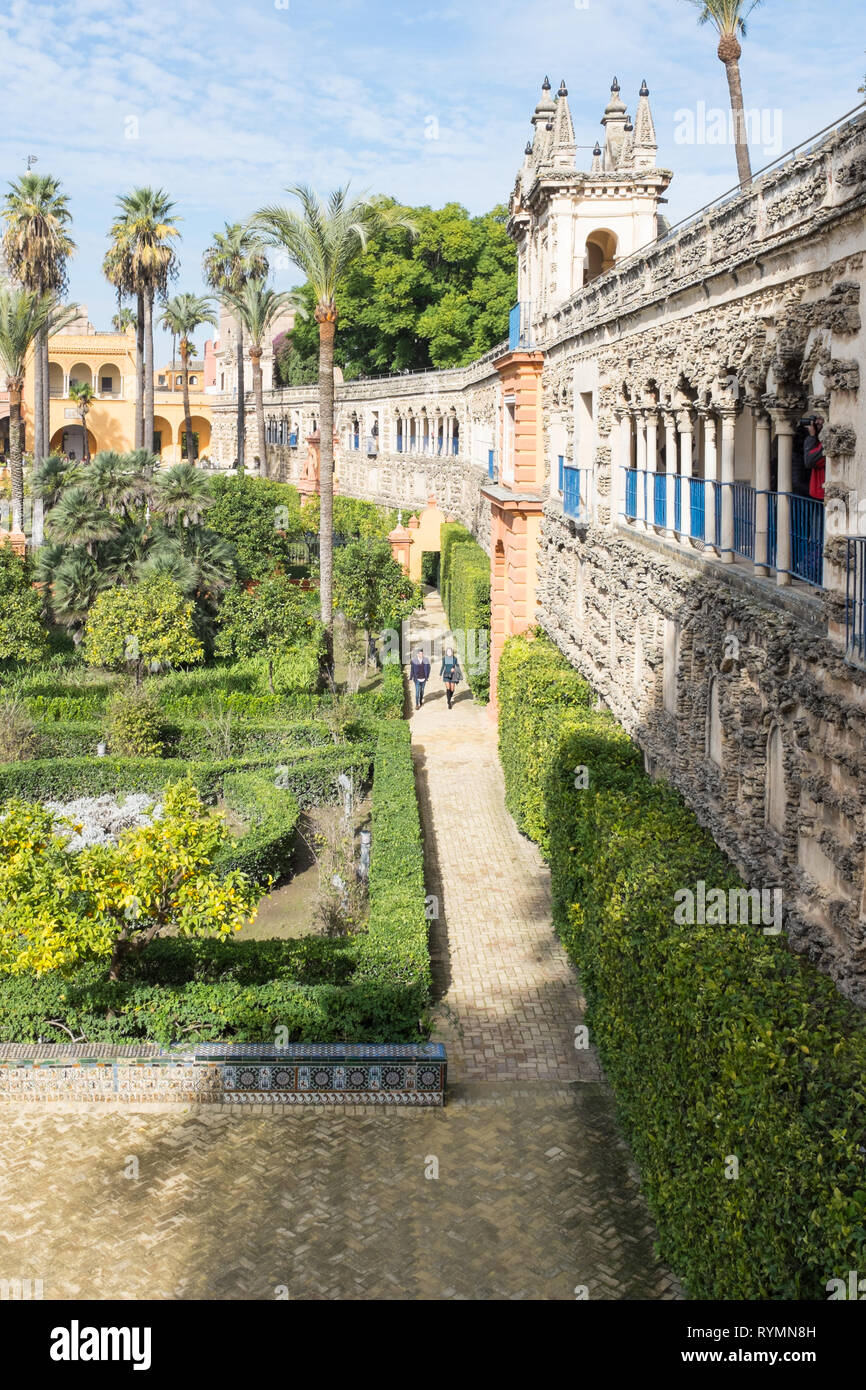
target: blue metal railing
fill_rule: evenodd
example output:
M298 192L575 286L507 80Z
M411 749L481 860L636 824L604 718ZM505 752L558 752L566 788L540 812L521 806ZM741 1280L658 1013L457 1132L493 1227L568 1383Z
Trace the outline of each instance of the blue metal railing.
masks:
M494 464L495 452L493 448L488 451L488 477L493 480L494 474Z
M866 662L866 537L849 537L847 541L846 572L846 656Z
M456 457L459 453L459 437L452 437L452 454Z
M288 443L289 443L289 447L296 448L298 443L298 437L297 432L290 433Z
M514 305L509 314L509 335L508 344L510 352L521 348L529 348L531 344L530 323L530 301L523 301Z
M750 484L735 481L731 484L733 497L733 551L744 558L755 560L755 490Z
M674 475L674 530L677 535L682 534L682 484L683 480L680 475Z
M656 472L654 476L653 495L653 519L656 526L662 527L666 526L666 494L667 474Z
M815 499L789 494L791 542L791 573L809 583L821 587L823 578L824 510L824 503Z
M403 437L401 433L397 433L396 440L396 452L403 452Z
M563 513L568 516L580 520L585 519L581 505L581 470L565 465L563 472Z
M635 519L637 515L637 469L626 469L626 476L625 499L625 514L628 519Z
M690 535L692 539L703 541L705 536L705 480L701 478L689 478L690 511Z

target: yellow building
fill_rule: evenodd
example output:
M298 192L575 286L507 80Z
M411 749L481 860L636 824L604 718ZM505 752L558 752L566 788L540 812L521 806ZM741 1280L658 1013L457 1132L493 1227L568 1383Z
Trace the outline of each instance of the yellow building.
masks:
M95 397L86 418L90 456L102 450L128 451L134 449L135 383L136 345L134 327L124 333L75 330L60 333L49 339L50 450L80 459L84 452L81 420L75 401L68 396L72 382L85 382L92 386ZM182 390L176 389L181 373L166 367L154 375L154 450L167 465L184 459L185 426ZM203 390L204 373L190 369L190 399L193 433L197 441L199 457L209 454L211 435L211 399ZM33 447L34 372L31 361L25 382L24 405L27 450Z

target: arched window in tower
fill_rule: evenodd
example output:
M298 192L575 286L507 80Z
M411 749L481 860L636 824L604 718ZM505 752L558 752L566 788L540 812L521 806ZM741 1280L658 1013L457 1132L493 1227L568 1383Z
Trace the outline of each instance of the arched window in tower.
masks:
M784 760L784 747L779 726L774 723L768 736L766 758L765 824L781 833L785 831L786 808L786 794Z
M721 768L723 759L723 737L720 713L720 682L718 674L711 678L708 694L707 724L706 731L706 752L711 761Z
M613 232L607 229L597 229L587 236L584 264L584 283L588 283L611 268L616 260L617 238Z

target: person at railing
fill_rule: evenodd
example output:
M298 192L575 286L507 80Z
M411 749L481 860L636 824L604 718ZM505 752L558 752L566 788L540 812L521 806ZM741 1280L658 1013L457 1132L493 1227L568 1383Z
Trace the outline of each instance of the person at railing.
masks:
M807 431L803 447L803 463L808 476L808 495L816 505L804 504L805 520L804 532L806 576L811 582L820 583L823 565L824 515L826 461L820 435L825 420L817 414L806 418L802 423L806 425Z
M809 477L808 495L815 500L824 501L825 495L825 482L826 462L820 434L825 422L821 416L807 417L807 433L804 443L803 458Z

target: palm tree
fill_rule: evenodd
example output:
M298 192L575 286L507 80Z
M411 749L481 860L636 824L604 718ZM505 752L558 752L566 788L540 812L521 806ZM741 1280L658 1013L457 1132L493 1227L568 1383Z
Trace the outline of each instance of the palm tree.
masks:
M746 37L746 19L761 0L688 0L700 10L699 24L710 23L719 33L717 56L725 67L734 122L734 135L738 174L741 186L749 185L752 178L739 63L742 51L739 36Z
M119 333L125 333L129 327L137 325L137 317L135 311L127 307L122 307L118 311L112 318L111 322L114 329Z
M110 585L110 579L98 566L89 553L76 549L59 552L52 546L52 555L57 557L57 562L50 572L50 606L56 621L70 629L76 646L81 642L88 613L99 594ZM47 547L42 547L39 553L39 572L49 578Z
M159 473L152 511L161 518L166 526L176 528L178 536L182 536L184 526L200 524L214 500L209 480L203 472L185 462Z
M166 294L168 282L177 271L177 261L172 242L179 234L174 213L174 204L162 190L143 187L117 199L120 212L110 231L111 244L103 265L104 273L117 288L119 297L134 294L137 300L138 362L136 400L141 402L142 426L136 429L135 447L152 448L154 425L154 373L153 310L156 297Z
M187 292L177 295L168 302L159 322L178 338L182 372L187 461L191 467L195 462L195 452L192 431L192 419L190 406L188 373L190 356L193 349L191 336L202 324L207 323L217 326L218 322L212 299Z
M46 529L51 539L73 549L83 547L92 560L95 555L95 547L98 543L116 538L121 529L118 519L96 502L85 484L77 484L64 490L56 505L51 509L46 522Z
M248 228L239 223L225 223L225 233L215 233L212 246L204 253L203 266L205 282L221 297L240 294L245 284L251 279L264 280L268 273L268 263L261 244ZM239 320L236 346L237 354L237 424L238 472L243 473L245 462L245 395L244 372L244 325Z
M59 315L54 295L0 287L0 370L5 375L10 407L10 464L12 491L13 528L21 530L23 526L23 447L21 423L21 404L28 354L48 323L63 323L64 314L70 318L78 314L77 306L71 306Z
M69 398L76 403L82 426L83 436L83 447L82 458L86 467L90 462L89 440L86 419L88 413L95 398L95 393L91 384L87 382L72 381L69 388Z
M327 661L331 664L333 612L333 510L334 344L338 315L336 296L354 261L365 250L370 240L397 225L415 233L414 225L391 208L364 197L350 199L346 188L334 190L326 204L310 187L301 185L287 189L300 202L300 211L271 205L256 213L249 223L265 244L282 247L308 280L316 298L315 318L319 326L320 515L320 582L321 620L326 631L328 647Z
M79 470L75 480L86 487L93 501L99 506L124 519L137 520L142 518L147 505L154 495L153 466L137 466L137 456L105 450L97 454L88 468Z
M66 262L76 249L67 229L71 219L67 196L60 191L60 180L48 175L38 175L30 171L8 187L2 214L6 225L2 244L3 254L11 274L26 289L37 295L59 296L66 288ZM38 334L34 362L34 460L37 464L48 455L50 406L48 353L48 334L52 325L46 323Z
M224 293L224 299L237 321L246 331L250 344L249 352L252 364L253 388L260 453L260 470L263 476L269 477L268 454L265 429L261 359L263 354L265 337L281 314L289 307L301 308L298 296L293 292L277 292L266 287L264 279L250 279L238 294Z
M31 488L34 496L42 499L48 510L55 505L64 487L68 486L73 479L75 466L60 454L52 454L35 467L31 479Z

